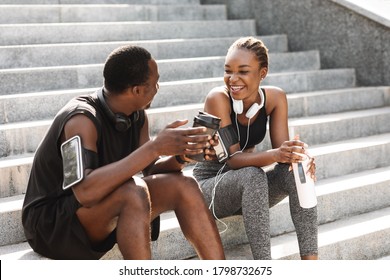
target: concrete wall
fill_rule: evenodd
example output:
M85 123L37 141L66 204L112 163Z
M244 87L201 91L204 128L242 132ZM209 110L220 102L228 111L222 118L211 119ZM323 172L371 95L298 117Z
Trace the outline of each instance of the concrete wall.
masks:
M361 86L380 85L390 85L390 30L389 26L345 7L330 0L292 0L288 1L282 0L202 0L202 4L227 4L229 19L252 18L256 19L257 31L259 35L280 34L288 34L289 51L296 51L316 49L320 51L322 68L356 68L357 84Z

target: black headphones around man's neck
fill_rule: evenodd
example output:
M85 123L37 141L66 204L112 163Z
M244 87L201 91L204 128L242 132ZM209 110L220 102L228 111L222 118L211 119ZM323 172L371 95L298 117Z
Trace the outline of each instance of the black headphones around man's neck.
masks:
M116 113L113 113L107 104L105 100L105 96L103 88L102 88L97 91L97 95L100 102L104 111L107 116L113 123L116 130L120 132L123 132L127 130L131 127L133 123L137 122L139 118L139 111L136 111L128 117L126 114L120 112Z

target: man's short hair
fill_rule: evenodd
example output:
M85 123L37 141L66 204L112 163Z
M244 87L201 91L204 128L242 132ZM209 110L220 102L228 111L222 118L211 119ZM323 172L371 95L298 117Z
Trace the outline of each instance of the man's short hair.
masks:
M153 58L150 53L145 49L141 47L132 45L127 45L115 49L108 57L105 63L103 73L104 81L104 85L107 90L114 93L118 93L123 91L132 86L143 84L148 80L149 74L149 70L148 61Z

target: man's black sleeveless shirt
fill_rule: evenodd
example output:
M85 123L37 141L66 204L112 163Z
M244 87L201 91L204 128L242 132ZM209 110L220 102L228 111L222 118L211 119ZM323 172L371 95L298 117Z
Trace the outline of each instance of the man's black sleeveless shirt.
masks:
M144 123L144 111L141 111L139 121L132 125L127 131L123 132L117 131L109 118L105 115L95 92L89 95L85 95L77 97L68 102L56 115L52 124L36 151L29 179L23 207L23 223L27 225L35 222L28 219L35 219L34 215L25 215L30 208L54 203L63 196L73 196L72 190L68 189L64 191L62 188L63 176L63 168L60 150L61 140L60 138L65 124L71 117L77 114L82 114L86 116L95 124L98 135L97 143L98 153L98 167L117 161L127 156L139 146L140 131Z

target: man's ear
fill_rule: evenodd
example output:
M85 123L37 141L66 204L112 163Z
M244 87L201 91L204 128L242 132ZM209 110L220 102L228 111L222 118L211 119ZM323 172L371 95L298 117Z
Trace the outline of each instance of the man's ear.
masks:
M138 86L134 86L133 88L132 86L131 92L134 94L139 94L140 92L140 87Z
M131 89L131 93L135 95L135 96L139 95L142 91L142 86L137 86L139 85L132 87Z

